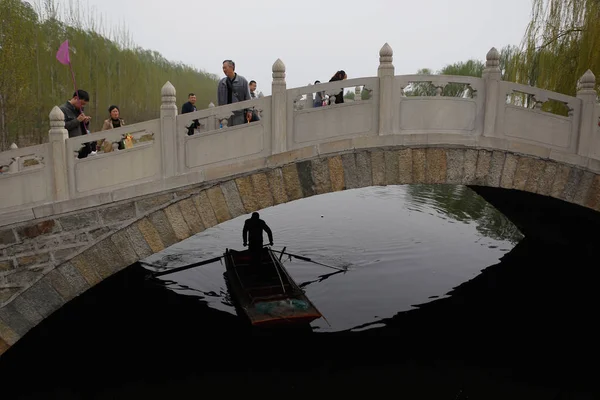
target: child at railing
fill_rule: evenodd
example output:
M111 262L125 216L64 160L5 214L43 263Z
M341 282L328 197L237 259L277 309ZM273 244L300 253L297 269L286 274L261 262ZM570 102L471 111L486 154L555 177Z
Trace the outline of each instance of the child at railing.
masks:
M319 91L321 92L316 92L313 106L316 107L321 107L325 105L325 91ZM318 80L317 80L313 83L316 85L322 83Z
M246 119L247 123L259 121L260 119L256 110L254 109L247 109L246 112Z

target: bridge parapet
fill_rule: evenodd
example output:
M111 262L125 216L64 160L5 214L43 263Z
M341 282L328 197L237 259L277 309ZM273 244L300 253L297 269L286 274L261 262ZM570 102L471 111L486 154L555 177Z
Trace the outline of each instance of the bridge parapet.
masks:
M395 77L394 85L392 134L419 134L426 133L455 134L482 135L483 127L485 96L485 82L482 78L460 76L438 75L407 75ZM416 84L424 83L435 90L435 95L407 96L406 88ZM460 92L460 96L450 96L444 95L444 88L459 85L465 87Z
M212 180L316 155L382 146L462 145L497 150L506 150L572 164L596 172L600 171L600 130L595 77L589 70L580 79L577 98L515 83L501 81L498 52L493 47L486 56L486 67L482 77L411 75L395 76L392 48L387 43L380 49L378 75L287 89L284 63L278 59L273 65L272 96L178 115L175 88L168 82L163 86L160 118L82 137L67 138L61 110L56 107L51 111L50 143L0 153L0 165L6 165L0 174L0 226L38 219L197 183ZM121 150L105 151L83 159L76 158L76 151L91 138L100 142L117 142L127 135L132 137L132 145ZM348 88L355 92L355 101L313 107L313 97L318 91L333 96ZM261 117L259 121L229 126L229 117L247 108L254 108ZM406 91L416 85L430 88L417 96ZM197 119L201 126L188 136L188 125Z
M24 205L36 205L53 198L53 179L51 153L51 148L49 144L40 145L0 152L0 165L4 172L0 174L0 222L2 218L2 211L7 210L19 209Z
M323 144L334 142L341 138L348 140L360 136L375 136L379 134L379 81L377 77L366 77L306 86L287 90L287 104L285 112L287 113L287 130L285 150L289 151L299 149L307 146ZM359 89L361 93L364 89L369 94L365 100L347 101L338 105L332 102L321 107L313 107L313 92L324 92L332 97L340 94L345 88Z
M241 162L253 159L269 157L271 153L271 97L264 97L259 99L241 102L219 107L214 107L178 116L175 125L179 159L179 165L178 174L187 174L193 172L201 173L208 167L213 168L233 162ZM228 127L229 120L239 109L256 109L262 117L259 121ZM201 123L200 129L193 135L185 134L190 123L197 119Z

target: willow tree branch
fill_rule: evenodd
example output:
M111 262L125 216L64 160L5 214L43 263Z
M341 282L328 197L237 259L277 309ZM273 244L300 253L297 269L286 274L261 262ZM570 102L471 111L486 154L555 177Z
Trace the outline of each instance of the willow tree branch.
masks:
M536 50L540 50L543 49L563 37L573 33L579 32L583 32L585 28L581 27L575 27L577 28L572 28L564 31L560 33L554 37L540 45Z

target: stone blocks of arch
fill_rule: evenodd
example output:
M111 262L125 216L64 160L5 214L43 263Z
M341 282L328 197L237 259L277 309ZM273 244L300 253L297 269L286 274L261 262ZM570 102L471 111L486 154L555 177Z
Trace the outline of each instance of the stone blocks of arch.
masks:
M575 166L501 150L491 150L462 147L392 147L353 151L317 157L234 177L225 181L200 184L186 188L162 193L154 198L135 199L134 203L145 204L144 211L125 226L99 237L97 242L82 250L62 264L48 270L25 290L17 294L0 309L0 355L40 322L69 301L113 274L134 263L204 230L241 215L291 201L316 195L356 188L384 185L413 184L445 184L478 185L520 190L556 198L600 211L600 175Z

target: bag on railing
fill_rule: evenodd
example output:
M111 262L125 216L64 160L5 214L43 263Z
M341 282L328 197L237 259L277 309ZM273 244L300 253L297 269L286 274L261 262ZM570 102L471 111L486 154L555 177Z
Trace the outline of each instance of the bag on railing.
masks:
M194 135L196 127L197 127L196 120L192 121L186 127L187 131L187 135L190 136Z
M101 149L104 153L108 153L113 151L113 144L108 140L103 140L102 142Z
M133 140L133 136L127 133L123 141L125 149L128 149L133 148L134 145Z

